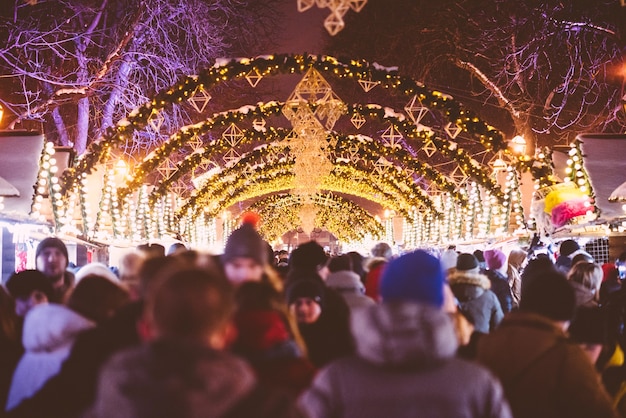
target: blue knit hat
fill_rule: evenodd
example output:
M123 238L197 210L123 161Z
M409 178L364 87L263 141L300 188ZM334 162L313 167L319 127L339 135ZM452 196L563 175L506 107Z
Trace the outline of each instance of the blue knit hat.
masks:
M411 302L427 303L439 307L443 306L444 295L443 293L444 275L440 261L436 258L421 250L406 254L390 262L385 268L381 277L380 294L384 302L400 302L404 301Z

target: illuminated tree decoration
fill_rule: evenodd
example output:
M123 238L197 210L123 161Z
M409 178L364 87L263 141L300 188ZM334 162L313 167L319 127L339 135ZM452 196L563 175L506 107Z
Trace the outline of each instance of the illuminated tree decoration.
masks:
M592 187L588 173L584 166L584 156L582 153L580 140L576 140L570 144L570 149L568 153L569 157L567 161L566 174L565 182L571 182L575 184L581 192L582 192L588 197L590 202L589 209L590 212L598 212L599 208L595 204L595 194Z

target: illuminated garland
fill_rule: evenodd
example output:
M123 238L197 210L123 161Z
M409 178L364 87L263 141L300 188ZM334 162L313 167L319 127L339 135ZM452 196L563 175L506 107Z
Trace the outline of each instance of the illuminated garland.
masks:
M169 140L150 154L136 169L124 188L120 189L120 199L145 182L146 175L154 171L161 162L192 139L209 131L214 127L224 127L247 118L269 117L279 112L284 104L274 102L257 106L250 106L234 111L220 113L202 123L187 127L171 136ZM410 138L430 139L442 154L457 162L463 171L501 200L503 197L498 186L491 177L490 172L484 169L455 143L427 135L422 131L418 131L415 125L397 117L390 115L379 105L354 105L348 107L348 113L362 117L377 119L381 122L388 122L401 133ZM462 196L457 190L457 186L435 169L413 157L406 149L391 147L376 142L368 149L371 155L375 154L393 158L403 166L408 167L424 175L460 200L466 201L466 197ZM162 195L168 184L174 182L187 173L198 167L202 161L213 155L225 152L229 145L219 138L206 145L203 153L196 152L185 158L179 165L177 172L158 187ZM284 140L286 133L284 129L270 128L243 130L242 144L249 144L255 142L268 142ZM336 136L339 145L342 138L351 138L352 136ZM347 144L338 152L345 152L351 144ZM363 150L358 153L363 156Z
M132 138L135 131L144 128L151 118L167 107L187 100L200 89L208 90L220 83L239 78L243 78L252 72L262 77L279 74L301 73L312 67L323 73L330 73L341 78L353 78L359 81L375 83L409 97L417 97L423 105L431 109L439 110L448 120L479 141L487 148L496 151L506 148L503 134L482 121L469 110L465 109L453 98L438 91L431 91L422 84L409 78L398 75L397 71L385 69L362 60L352 60L348 63L341 63L335 58L327 56L284 55L234 60L203 70L199 75L186 77L178 84L160 92L150 101L135 110L115 126L107 129L100 140L89 145L87 152L76 161L75 167L65 172L62 181L65 190L71 189L79 173L91 172L97 163L107 161L110 150L119 146Z
M249 182L245 177L235 175L227 170L221 174L219 179L210 185L206 185L191 197L177 212L177 218L180 218L181 214L197 212L199 206L208 205L204 210L213 216L236 202L269 193L293 188L293 174L291 168L294 162L279 162L272 165L267 164L262 168L256 168L257 173L253 182ZM321 185L323 189L364 197L383 206L393 208L403 214L407 213L407 208L414 206L415 202L407 201L407 196L395 185L387 179L373 178L356 168L340 162L326 181ZM279 187L274 183L282 180ZM266 189L266 184L270 184L270 189ZM359 182L354 181L359 179L367 180ZM259 153L263 150L255 150Z
M553 172L552 151L546 147L540 152L539 152L535 158L521 158L516 161L515 168L519 173L526 171L530 172L537 185L537 189L551 186L559 182L559 179L555 176Z
M334 234L337 238L346 242L363 240L368 234L378 239L382 234L382 225L365 210L352 202L335 195L329 193L315 195L313 199L316 205L320 207L316 220L316 226L325 229ZM298 213L302 203L299 197L287 194L280 194L267 197L256 202L247 209L258 213L264 221L259 228L259 232L272 241L300 224Z
M241 171L254 166L254 172L259 175L282 166L283 170L289 170L293 164L293 160L268 163L263 163L263 166L253 164L264 159L274 151L271 147L261 147L243 156L235 166L226 169L221 172L218 179L207 183L193 195L184 207L180 209L178 213L186 213L194 205L209 200L215 202L220 202L219 208L229 207L223 203L228 202L236 203L231 199L235 194L234 190L243 187L249 182ZM361 168L344 174L349 178L364 176L378 186L382 184L388 194L397 194L396 200L416 199L413 201L407 201L408 206L424 204L433 211L432 205L416 184L406 184L406 179L401 172L395 171L390 172L384 179L374 175L367 170ZM345 172L346 162L338 162L335 167L335 172L341 168ZM153 196L153 201L157 200L161 195L157 194ZM292 175L291 171L286 171L285 175ZM404 184L404 191L399 185ZM369 198L366 194L359 196ZM407 196L406 189L410 191ZM423 203L422 198L427 199Z
M179 163L179 169L159 184L150 197L150 202L155 202L166 194L171 184L177 181L187 172L192 171L204 160L213 157L211 150L226 150L226 145L222 140L215 140L213 146L201 153L194 153ZM377 144L373 141L367 141L360 137L339 137L336 155L342 153L344 148L348 148L353 145L358 145L361 149L358 155L371 163L372 167L377 160L373 155L376 151L384 152L384 156L393 156L393 151ZM395 183L402 186L403 192L409 192L409 199L416 199L429 210L434 210L431 199L411 178L401 171L401 167L394 166L386 175ZM453 194L463 205L467 199L455 190L455 185L438 175L435 182L441 187L453 190ZM244 161L239 161L236 166L226 171L236 177L242 177L241 170L247 170L253 162L248 159ZM415 166L418 173L424 174L427 178L437 172L426 164L422 164L416 161ZM251 157L263 158L275 151L275 148L267 147L260 151L256 151ZM287 130L274 131L273 135L278 135L276 139L281 141ZM245 139L253 137L255 131L243 131ZM361 166L362 171L374 171L367 166ZM407 153L398 152L408 160ZM221 173L223 177L228 177L228 174Z

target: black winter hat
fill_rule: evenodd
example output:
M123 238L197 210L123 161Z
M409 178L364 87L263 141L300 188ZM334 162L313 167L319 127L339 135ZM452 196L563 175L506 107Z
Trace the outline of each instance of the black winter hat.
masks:
M33 291L37 290L43 292L49 300L52 299L54 292L52 284L48 278L41 272L37 270L24 270L11 275L6 283L6 288L13 298L22 298L29 297Z
M325 290L324 286L320 281L303 279L305 280L296 280L289 285L286 290L286 295L288 306L295 302L299 298L311 298L323 308L324 304L324 298Z
M572 319L574 315L576 307L576 302L575 291L563 274L553 270L546 270L536 277L527 285L522 287L522 291L519 307L520 311L533 312L557 321L568 321Z
M37 247L36 252L36 259L44 249L52 247L59 249L64 255L66 259L67 263L69 263L69 259L68 252L67 248L63 241L58 238L54 237L47 237L41 241Z
M567 256L571 255L571 254L580 249L580 248L577 242L571 239L569 239L564 241L560 244L559 251L560 255Z
M289 266L291 270L307 270L316 271L321 266L325 265L328 260L328 257L322 246L315 241L310 241L300 245L295 249L293 251L289 259Z
M457 257L456 270L461 271L470 271L475 270L477 273L479 269L478 261L476 257L472 254L468 253L462 253Z
M222 258L223 263L227 263L236 258L249 258L255 260L258 264L263 265L267 263L268 256L267 253L267 246L265 242L258 233L251 223L245 223L232 232L227 241Z

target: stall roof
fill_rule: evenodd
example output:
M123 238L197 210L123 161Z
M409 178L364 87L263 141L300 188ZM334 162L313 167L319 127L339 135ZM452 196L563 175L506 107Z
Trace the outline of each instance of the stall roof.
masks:
M19 197L20 195L19 190L8 181L2 177L0 175L0 196L4 197L11 196L15 196Z
M584 165L589 175L596 198L596 205L601 209L601 219L608 220L626 216L626 214L622 208L623 202L612 202L608 199L614 191L626 181L626 134L582 134L577 137L581 142L581 147L584 157Z
M17 190L17 194L9 195L4 198L5 211L26 214L30 213L32 201L34 194L34 187L36 183L39 169L39 162L44 143L44 137L41 133L29 131L0 131L0 176Z

